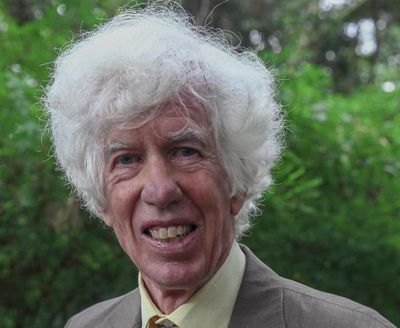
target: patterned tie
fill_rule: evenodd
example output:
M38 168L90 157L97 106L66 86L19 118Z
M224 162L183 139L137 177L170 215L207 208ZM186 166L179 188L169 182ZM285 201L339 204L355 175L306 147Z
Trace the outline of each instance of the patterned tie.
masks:
M148 327L151 328L179 328L179 327L175 325L170 321L167 319L161 324L156 324L156 321L161 318L158 316L153 316L153 317L149 319L148 323Z

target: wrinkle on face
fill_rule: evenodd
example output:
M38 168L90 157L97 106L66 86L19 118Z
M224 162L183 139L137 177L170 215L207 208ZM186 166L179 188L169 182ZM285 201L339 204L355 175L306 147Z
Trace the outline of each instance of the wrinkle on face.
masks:
M153 301L163 310L167 311L182 304L212 277L228 256L234 238L233 219L243 203L240 197L230 196L228 178L220 162L209 121L205 113L188 109L188 117L178 113L170 106L166 106L155 119L137 128L138 122L133 121L131 129L127 123L124 127L112 130L107 137L107 148L110 154L104 175L108 205L104 212L107 224L112 226L121 246L139 269ZM148 232L149 228L165 227L183 225L194 227L188 234L179 238L162 241L155 239Z

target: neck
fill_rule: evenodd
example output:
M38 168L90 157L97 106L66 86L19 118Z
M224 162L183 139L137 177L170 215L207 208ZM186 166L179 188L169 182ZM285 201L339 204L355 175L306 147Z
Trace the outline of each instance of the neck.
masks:
M162 313L167 314L171 313L181 305L188 301L191 297L198 289L163 289L156 285L149 279L143 275L142 278L147 290L147 291L153 302Z
M229 254L232 244L232 240L220 255L217 266L212 270L199 282L190 286L182 287L182 286L173 288L162 286L154 281L144 274L142 272L142 280L150 297L153 302L161 312L167 315L171 313L181 305L185 303L201 288L211 279L225 261Z

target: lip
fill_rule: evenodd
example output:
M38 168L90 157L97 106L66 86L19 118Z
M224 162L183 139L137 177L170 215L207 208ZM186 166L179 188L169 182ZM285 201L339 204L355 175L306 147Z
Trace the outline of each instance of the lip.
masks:
M144 223L139 227L142 235L145 235L145 231L148 230L158 228L166 228L170 226L189 225L193 225L197 227L198 227L198 224L192 220L176 218L166 218L164 219L160 219L148 221Z
M142 239L144 243L148 246L150 250L162 255L174 256L191 253L191 249L196 243L199 237L200 233L199 225L198 227L196 224L196 228L188 234L177 238L175 240L163 241L155 239L143 232L142 233ZM183 223L181 220L179 224L175 223L171 223L174 221L168 221L168 223L151 225L151 227L166 227L172 225L179 225L190 224L188 223Z

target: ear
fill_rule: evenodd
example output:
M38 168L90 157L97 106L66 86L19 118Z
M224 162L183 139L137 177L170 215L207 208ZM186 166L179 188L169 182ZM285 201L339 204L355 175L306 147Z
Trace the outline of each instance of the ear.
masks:
M239 194L231 197L230 208L230 214L234 216L238 214L242 207L245 200L245 195L241 194Z

